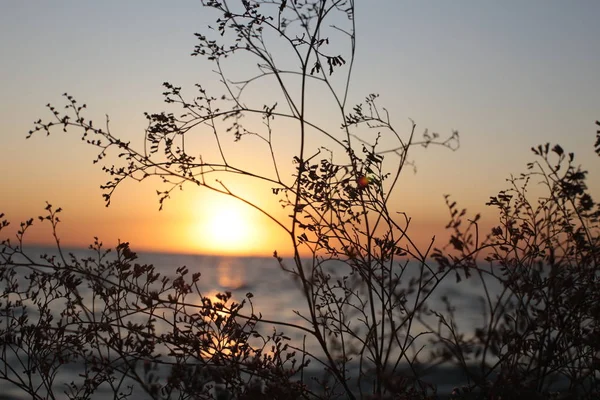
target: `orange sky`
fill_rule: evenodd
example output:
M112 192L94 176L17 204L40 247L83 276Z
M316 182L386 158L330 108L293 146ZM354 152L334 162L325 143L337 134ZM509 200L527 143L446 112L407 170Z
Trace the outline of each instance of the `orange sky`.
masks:
M105 208L99 187L108 179L93 163L94 150L82 143L76 130L23 139L36 118L50 118L45 103L64 104L60 95L66 91L88 105L88 117L99 123L109 114L113 134L140 146L146 122L142 112L180 111L162 103L162 82L169 81L190 91L199 81L216 95L222 92L210 63L188 56L196 42L193 33L201 30L214 19L195 1L182 1L178 9L151 2L144 9L114 0L99 3L39 4L33 9L17 2L5 7L0 18L0 51L3 61L0 101L0 210L16 227L19 221L42 214L46 201L63 208L60 238L67 246L87 246L96 235L111 246L119 240L132 242L133 249L185 253L271 255L274 250L289 255L289 238L268 219L242 204L188 184L158 211L158 181L128 182L118 189L109 208ZM532 158L529 148L545 141L559 142L591 170L592 193L597 190L596 158L593 153L594 120L599 118L600 84L597 75L600 53L597 40L599 3L592 2L575 10L565 2L542 2L543 7L521 3L474 5L466 9L442 1L438 6L382 0L376 4L357 2L358 50L350 103L358 103L370 92L380 93L381 105L387 107L397 130L406 135L410 130L409 118L415 119L419 136L426 127L445 136L455 129L461 132L461 149L454 153L441 148L417 149L409 159L416 162L417 173L406 171L391 202L394 210L408 212L413 218L412 231L417 242L426 247L433 235L443 236L448 216L442 196L447 193L474 213L484 212L484 224L491 225L493 216L483 204L504 185L509 173L520 173ZM231 136L226 145L232 160L270 174L268 154L258 142L247 139L235 144ZM286 215L268 188L248 181L226 181L241 195L251 198L285 221ZM310 91L310 118L331 130L340 126L340 118L320 91ZM280 124L277 133L278 159L291 175L297 126ZM273 101L278 96L275 86L262 84L249 91L249 102ZM49 229L34 227L28 236L31 244L51 242ZM198 131L197 150L206 157L216 154ZM232 77L243 76L252 64L229 63ZM328 143L315 141L312 149Z

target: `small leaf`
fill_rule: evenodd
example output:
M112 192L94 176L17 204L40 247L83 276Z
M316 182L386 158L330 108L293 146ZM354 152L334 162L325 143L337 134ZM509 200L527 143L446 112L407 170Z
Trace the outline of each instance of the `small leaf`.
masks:
M558 156L562 156L564 153L564 151L561 146L557 144L552 149L552 151L556 153Z

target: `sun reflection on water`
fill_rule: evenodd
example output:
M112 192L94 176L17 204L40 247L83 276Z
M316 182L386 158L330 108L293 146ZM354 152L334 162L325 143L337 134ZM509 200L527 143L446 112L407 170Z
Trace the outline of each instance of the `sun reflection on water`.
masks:
M227 290L235 290L243 288L247 284L244 264L238 258L227 257L220 260L217 268L218 282L221 287Z

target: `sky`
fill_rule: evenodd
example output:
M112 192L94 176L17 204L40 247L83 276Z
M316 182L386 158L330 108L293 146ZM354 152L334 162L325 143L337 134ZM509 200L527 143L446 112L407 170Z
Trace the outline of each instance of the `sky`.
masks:
M61 0L57 1L2 2L0 29L0 210L13 224L44 213L45 201L63 209L59 233L63 246L87 246L96 235L109 245L128 240L138 250L192 253L269 255L275 250L285 253L289 246L284 235L264 217L239 202L190 186L173 196L159 213L156 181L127 183L115 193L111 206L105 207L99 186L107 181L99 166L92 163L95 151L83 143L75 130L24 139L36 119L49 119L45 103L64 104L61 94L67 92L88 106L88 116L100 124L109 114L112 133L139 146L147 126L143 113L170 110L161 100L164 80L191 91L196 82L216 91L220 85L210 62L190 55L196 43L195 32L204 33L217 16L203 8L199 1L185 0L169 3L154 0L86 2ZM473 213L483 212L485 224L493 224L495 214L484 205L491 195L506 187L506 177L525 171L525 164L534 158L529 148L546 142L559 143L590 171L591 194L598 193L598 158L593 151L596 119L600 119L600 23L600 1L448 1L356 0L357 50L350 97L356 103L370 93L378 93L397 130L406 134L410 129L409 118L416 122L419 135L426 128L444 135L456 130L461 134L461 147L456 153L439 148L415 149L410 158L416 164L416 174L409 170L401 179L393 206L413 217L412 229L419 242L425 244L435 235L441 237L449 215L442 196L448 194ZM254 142L230 139L231 155L247 163L260 165L264 160ZM339 126L339 119L319 92L311 92L314 118L325 125ZM266 188L241 181L232 183L240 193L266 205L281 215ZM33 229L28 238L30 245L49 243L52 238L47 226ZM242 76L255 66L250 61L230 62L228 74ZM258 101L277 96L274 87L266 84L249 92ZM288 138L279 140L285 158ZM292 127L282 126L288 136Z

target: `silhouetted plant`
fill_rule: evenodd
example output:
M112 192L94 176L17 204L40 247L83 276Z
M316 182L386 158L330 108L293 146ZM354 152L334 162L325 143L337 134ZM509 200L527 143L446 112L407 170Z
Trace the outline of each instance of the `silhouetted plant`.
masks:
M58 370L82 365L81 379L68 386L69 398L88 398L105 387L118 398L127 398L139 390L154 398L369 398L422 399L436 396L436 387L425 379L429 368L440 363L454 363L465 373L467 384L451 396L513 398L529 393L547 395L556 376L566 378L568 392L592 396L598 385L598 310L597 303L598 211L584 184L585 174L559 146L552 148L559 161L553 164L549 145L533 149L544 161L531 164L529 173L511 180L511 189L492 198L489 204L500 209L500 226L480 238L477 216L469 221L448 197L451 237L448 247L419 249L409 235L410 217L395 210L391 199L412 147L437 145L454 150L459 146L457 131L444 138L427 131L417 140L414 122L404 136L393 125L387 110L378 105L378 96L370 93L361 105L348 106L355 52L355 6L353 0L206 1L202 3L218 13L215 40L200 33L193 54L213 61L226 93L215 98L197 84L198 93L189 99L178 86L165 82L165 102L184 108L183 114L149 113L143 148L137 149L111 133L108 119L102 128L85 118L83 106L67 93L67 115L48 104L55 120L38 122L28 137L40 130L50 134L55 127L83 129L82 139L99 150L95 163L116 155L123 163L102 166L111 179L102 187L107 206L116 188L127 179L159 178L163 185L157 191L161 209L173 190L189 183L238 199L269 217L286 234L295 252L291 262L273 254L281 268L297 280L307 308L295 311L304 324L265 320L253 308L250 294L239 304L226 292L213 299L202 294L198 282L200 275L181 267L174 277L161 277L151 265L139 265L127 242L119 245L112 257L97 240L90 248L96 256L80 259L62 252L56 229L59 211L48 205L45 219L52 224L58 255L35 260L23 248L23 237L33 220L23 223L14 244L7 239L1 243L2 317L6 323L0 333L4 366L0 375L35 398L54 397ZM484 326L475 332L460 333L451 299L445 298L446 310L431 309L431 298L444 280L480 279L487 295L482 299ZM225 179L236 175L268 185L289 215L283 218L236 192ZM270 172L228 156L226 138L243 143L250 140L263 144L271 159ZM332 130L314 121L310 110L311 90L317 86L330 96L341 128ZM257 74L234 81L226 78L226 58L245 55L258 59ZM281 98L257 107L245 93L268 78L275 83ZM189 145L204 128L217 149L216 154L199 154ZM549 192L537 202L528 201L527 190L530 179L541 179ZM291 141L299 146L285 163L278 156L282 144ZM268 49L276 40L286 45L290 54L272 54ZM281 119L298 124L295 137L277 125ZM341 37L350 44L344 55L329 46ZM279 330L301 332L306 341L294 342ZM263 130L242 124L258 115ZM308 364L322 368L322 375L308 377ZM493 282L502 285L498 297L488 289ZM309 352L307 344L317 344L319 352Z
M471 374L472 384L491 394L505 398L548 395L552 390L562 389L579 398L596 398L599 392L600 364L600 301L598 288L600 284L600 227L598 223L600 208L592 199L585 183L587 172L575 165L573 152L568 154L558 145L545 144L532 149L539 160L527 165L528 172L508 180L510 188L491 198L488 204L498 209L500 224L492 229L490 234L480 241L476 223L477 219L465 221L465 211L458 212L455 203L449 204L452 219L448 226L453 232L449 243L455 253L449 256L444 250L436 250L434 255L442 270L454 269L466 276L474 275L486 290L486 296L482 301L484 324L470 337L458 332L457 327L440 316L441 325L446 329L437 332L440 343L445 345L442 352L465 368L467 361L479 365ZM486 286L497 282L503 286L497 296L493 296ZM540 194L532 196L528 192L540 190ZM532 190L531 183L537 184Z
M263 391L284 394L288 399L306 392L305 388L287 381L293 372L301 371L307 363L296 363L287 345L288 338L278 331L266 336L257 332L255 326L259 319L253 311L250 294L240 304L231 300L231 293L220 293L213 298L203 295L198 285L200 273L189 275L186 267L178 268L174 278L161 277L152 265L135 263L137 255L130 250L128 242L119 244L113 257L97 239L90 247L93 256L79 259L72 254L64 255L57 239L58 256L43 255L40 260L31 259L23 249L22 237L33 221L27 221L19 232L17 245L5 239L2 243L0 274L4 288L2 296L3 325L0 329L0 343L4 368L0 369L0 377L18 386L33 398L54 398L57 389L55 379L60 369L81 368L77 375L81 378L68 384L65 392L69 398L88 398L97 390L106 386L119 398L128 398L133 392L134 381L153 398L211 398L211 388L245 399L254 389L253 382L259 378L264 384ZM39 219L51 221L55 234L59 210L47 205L48 215ZM248 316L242 313L248 304L250 308Z

